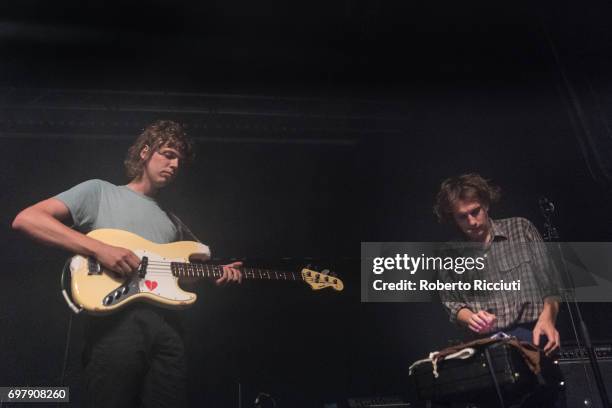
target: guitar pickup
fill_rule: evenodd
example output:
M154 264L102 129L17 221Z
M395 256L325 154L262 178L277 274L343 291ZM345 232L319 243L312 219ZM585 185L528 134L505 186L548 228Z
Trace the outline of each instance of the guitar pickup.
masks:
M148 263L148 258L147 256L143 256L138 270L138 274L140 278L144 278L146 274Z
M92 257L88 257L88 274L91 275L101 274L101 267L99 263L96 259Z

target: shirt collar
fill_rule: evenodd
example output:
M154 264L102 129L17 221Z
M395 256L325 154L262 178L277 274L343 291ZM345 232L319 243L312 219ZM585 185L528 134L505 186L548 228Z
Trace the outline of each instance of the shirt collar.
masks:
M491 224L491 231L493 239L491 240L496 241L503 240L507 240L509 235L507 229L502 223L498 222L497 222L491 218L489 220Z

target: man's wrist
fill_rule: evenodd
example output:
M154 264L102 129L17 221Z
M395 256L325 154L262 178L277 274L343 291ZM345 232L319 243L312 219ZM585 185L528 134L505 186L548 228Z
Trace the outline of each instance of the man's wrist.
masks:
M559 306L558 302L552 298L545 298L544 301L543 309L537 321L548 321L554 324L556 322Z
M98 256L102 250L102 249L105 245L107 245L102 242L92 238L90 238L86 236L86 240L83 246L84 246L85 250L86 253L84 255L90 256L95 258L98 259Z

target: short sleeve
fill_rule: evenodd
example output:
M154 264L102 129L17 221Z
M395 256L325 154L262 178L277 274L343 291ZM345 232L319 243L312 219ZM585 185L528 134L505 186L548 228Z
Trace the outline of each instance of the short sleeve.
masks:
M70 189L59 194L54 197L64 203L68 208L71 214L75 228L82 231L89 230L97 218L100 201L102 185L103 181L94 179L86 181L75 186Z

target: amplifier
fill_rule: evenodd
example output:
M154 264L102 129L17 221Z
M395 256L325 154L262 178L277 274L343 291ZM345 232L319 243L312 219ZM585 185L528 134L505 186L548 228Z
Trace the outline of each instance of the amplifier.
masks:
M574 345L569 346L563 346L559 353L558 358L559 361L568 361L577 360L588 359L587 352L585 348L580 348ZM596 356L599 360L612 359L612 343L607 344L602 344L594 346Z
M381 397L359 398L348 398L348 404L349 408L407 408L411 407L411 404L406 402L400 397L393 396L391 397Z
M586 353L586 349L575 346L563 346L558 356L558 360L564 379L564 384L567 403L567 407L578 407L603 408L593 375L591 366ZM594 346L596 357L602 373L603 381L606 387L608 397L612 399L612 343L604 343Z
M348 400L337 403L325 403L323 408L410 408L414 406L407 402L400 396L373 396L371 397L349 398Z

